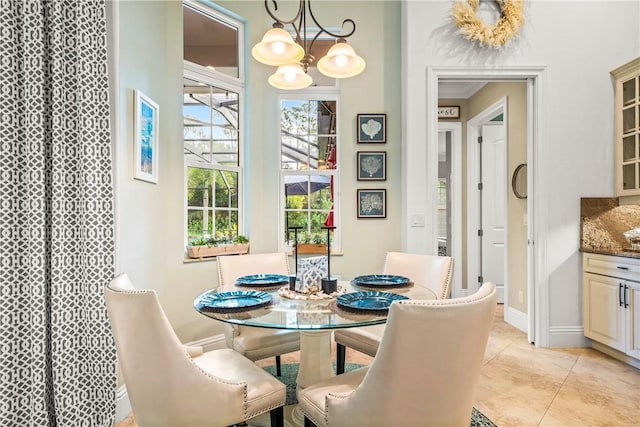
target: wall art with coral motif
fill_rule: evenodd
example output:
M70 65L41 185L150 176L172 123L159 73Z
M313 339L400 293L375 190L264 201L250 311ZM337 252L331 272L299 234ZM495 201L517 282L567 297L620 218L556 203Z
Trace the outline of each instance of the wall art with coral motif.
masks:
M357 114L357 143L386 143L386 114Z
M386 181L386 152L357 151L357 181Z
M386 189L357 189L357 218L386 218Z

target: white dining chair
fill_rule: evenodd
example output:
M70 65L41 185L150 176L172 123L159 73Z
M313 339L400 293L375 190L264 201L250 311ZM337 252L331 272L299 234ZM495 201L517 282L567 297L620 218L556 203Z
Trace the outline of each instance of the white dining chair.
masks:
M429 289L434 293L437 299L445 299L449 297L453 268L453 257L395 252L388 252L382 274L395 275L407 277L417 286ZM336 371L338 375L344 373L346 354L346 346L372 357L376 354L385 326L385 324L372 326L337 330L333 333L336 344Z
M378 351L370 365L329 379L298 391L299 406L305 417L305 426L387 427L392 426L470 426L476 387L496 307L497 298L495 284L487 282L473 295L457 299L423 300L402 300L391 303L387 324Z
M181 344L162 309L155 291L150 289L135 289L125 273L114 278L104 289L104 296L116 346L118 360L121 368L136 424L140 426L167 427L213 427L233 425L270 411L272 426L284 426L285 385L250 360L231 349L225 349L203 352L202 347L186 347Z
M300 350L300 337L297 331L263 328L235 325L225 323L224 327L225 339L228 347L237 351L253 361L276 356L276 370L277 376L281 376L281 359L280 355ZM237 279L243 276L258 274L279 274L288 276L290 272L287 254L282 252L225 256L217 256L218 278L221 289L234 289Z

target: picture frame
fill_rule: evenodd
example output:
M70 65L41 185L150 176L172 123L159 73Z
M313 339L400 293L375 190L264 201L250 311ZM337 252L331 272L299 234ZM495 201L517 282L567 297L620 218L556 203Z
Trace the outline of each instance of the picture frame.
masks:
M438 119L460 119L460 106L438 106L437 113Z
M371 151L357 151L357 181L386 181L386 152L384 151L375 152Z
M386 143L386 114L383 113L379 114L357 114L357 143Z
M134 178L152 183L158 183L159 151L159 106L150 98L139 90L135 89L134 95Z
M386 189L357 189L357 218L386 218Z

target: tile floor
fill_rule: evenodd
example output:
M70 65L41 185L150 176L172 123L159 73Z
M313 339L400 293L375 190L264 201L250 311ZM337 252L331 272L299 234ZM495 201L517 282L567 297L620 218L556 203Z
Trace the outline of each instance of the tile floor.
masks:
M640 426L640 371L591 348L551 349L541 349L527 343L525 334L504 322L502 305L498 305L477 389L475 406L499 427L553 426L559 427L606 426ZM369 357L348 349L347 362L367 364L371 361ZM137 427L132 415L114 427ZM298 353L282 355L283 363L298 362ZM273 364L273 358L257 362L262 366ZM335 357L335 345L333 351Z

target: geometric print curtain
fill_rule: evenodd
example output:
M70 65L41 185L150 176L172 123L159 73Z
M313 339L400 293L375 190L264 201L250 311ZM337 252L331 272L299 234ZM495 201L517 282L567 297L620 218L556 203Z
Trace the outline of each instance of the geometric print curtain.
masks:
M101 290L114 275L114 215L107 65L107 42L105 0L0 0L0 426L111 426L115 414L116 355Z

